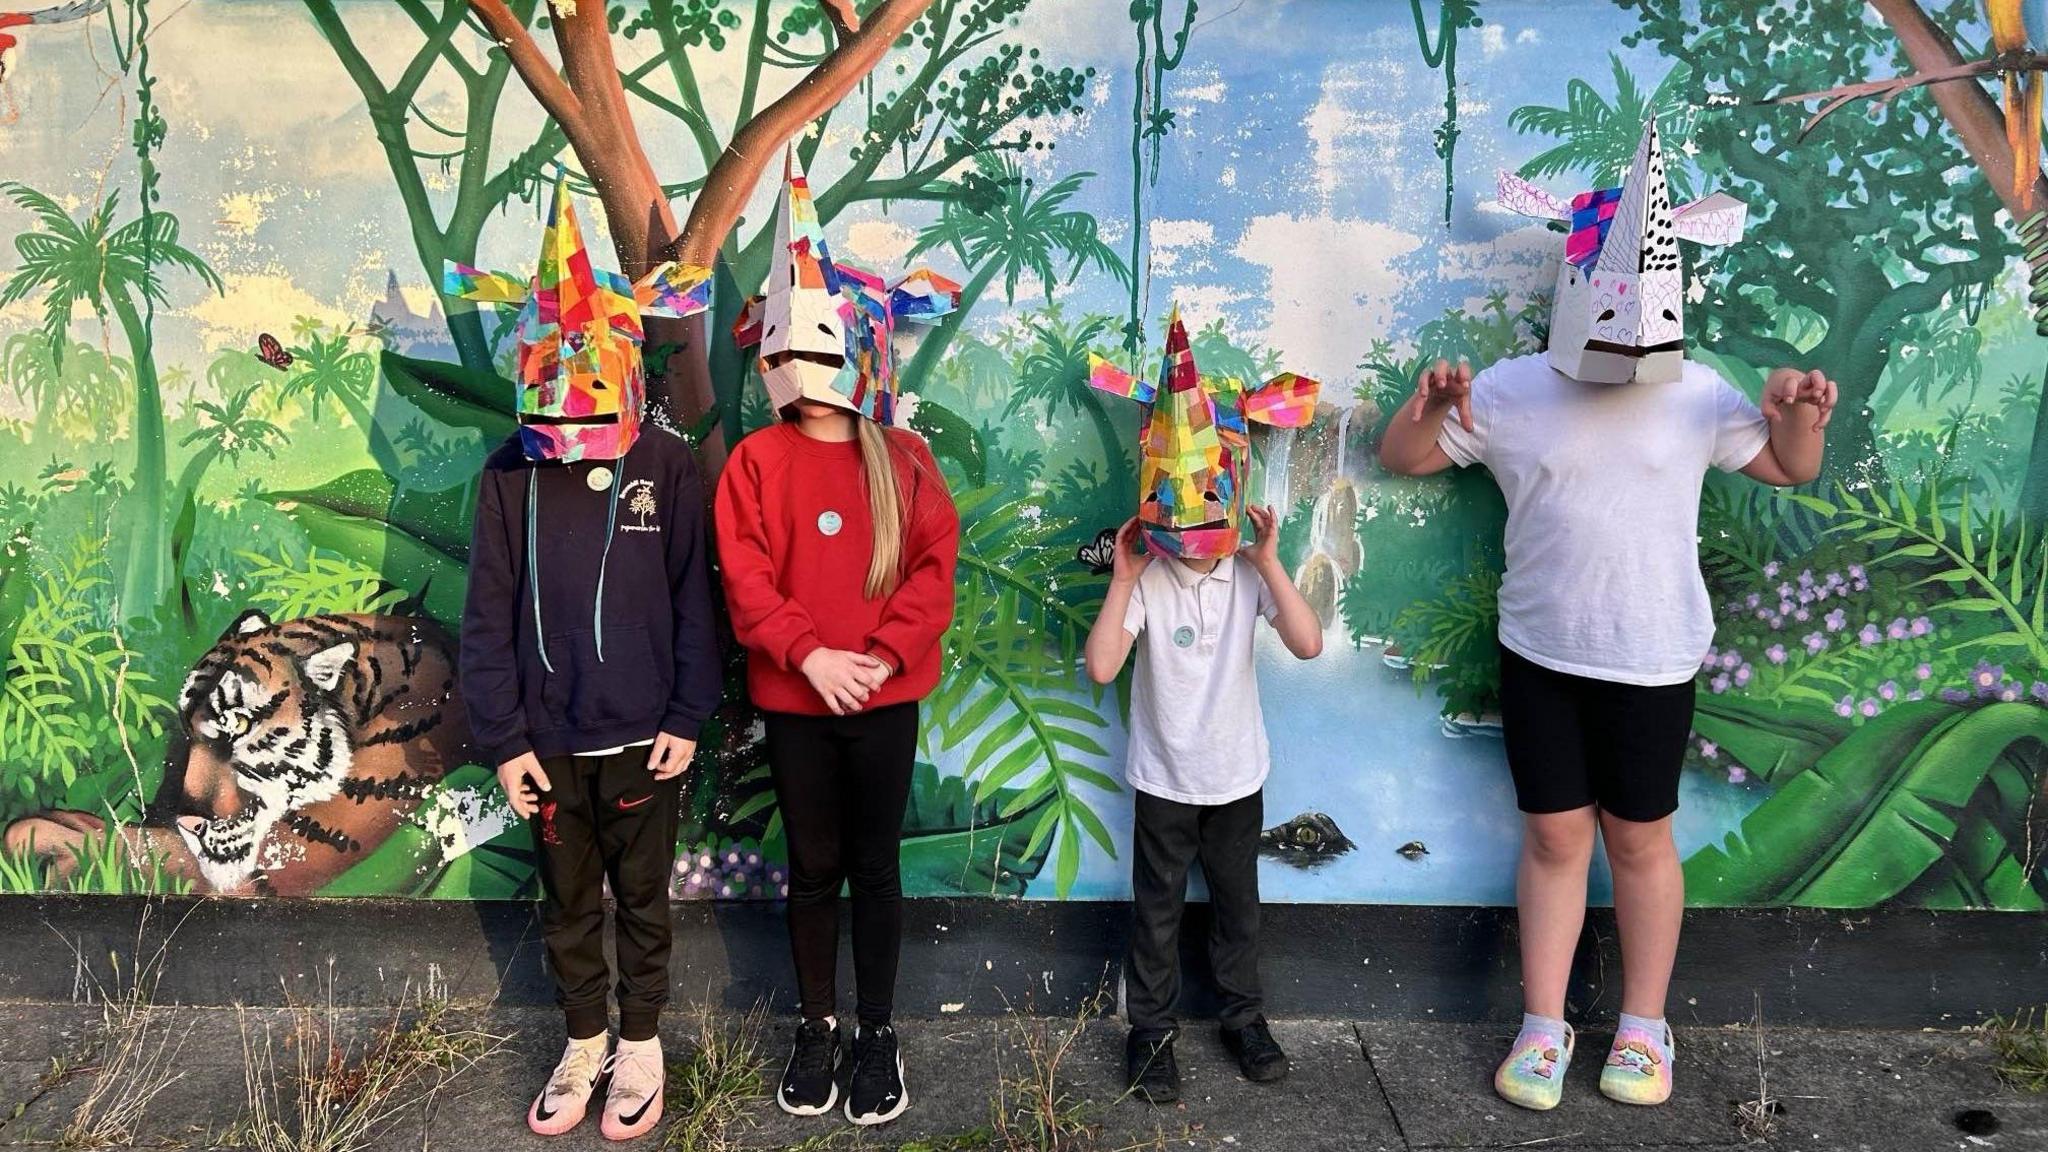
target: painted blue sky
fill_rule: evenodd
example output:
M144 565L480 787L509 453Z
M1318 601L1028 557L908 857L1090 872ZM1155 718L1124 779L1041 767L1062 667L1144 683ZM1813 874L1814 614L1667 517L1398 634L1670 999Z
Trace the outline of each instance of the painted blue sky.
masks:
M1430 141L1443 113L1442 77L1423 66L1409 4L1385 0L1246 0L1204 5L1184 63L1165 82L1178 125L1164 143L1158 184L1146 191L1154 315L1173 297L1195 321L1214 319L1280 350L1294 369L1341 381L1366 347L1502 283L1521 290L1547 283L1545 233L1490 206L1493 173L1546 145L1511 133L1506 117L1517 104L1559 101L1571 73L1605 86L1611 50L1650 84L1663 75L1665 61L1618 43L1630 21L1606 2L1487 2L1484 26L1461 36L1458 198L1451 229L1441 225L1442 169ZM263 0L170 7L153 43L170 134L163 156L164 205L184 222L184 236L224 272L228 295L210 300L181 284L159 340L174 361L288 326L297 313L356 319L383 293L388 267L423 305L427 278L413 252L395 192L361 98L300 5ZM103 35L74 25L37 35L7 88L20 117L0 130L0 171L78 204L129 178L122 85L111 84ZM1096 0L1040 0L1014 34L1054 64L1098 69L1080 114L1032 127L1058 146L1029 160L1037 176L1094 171L1080 199L1120 247L1128 247L1133 32L1123 5ZM858 204L832 225L845 254L885 267L895 263L930 216L929 206ZM343 3L345 18L385 77L395 76L417 34L390 5ZM539 230L532 210L516 204L486 231L484 260L513 270L529 267ZM671 121L651 113L641 119L658 171L671 180L696 174L687 143ZM539 122L539 109L513 84L497 119L500 154L525 145ZM699 67L714 114L737 103L737 55ZM826 187L855 126L843 115L830 127L813 182ZM1119 287L1098 274L1070 291L1077 304L1121 311ZM422 108L445 120L457 113L454 85L444 71L424 89ZM36 323L31 307L0 311L0 332ZM1018 306L1034 308L1043 300L1029 284ZM767 188L750 217L765 220ZM3 210L0 234L21 219ZM978 321L1002 322L992 303ZM646 45L621 42L628 60Z

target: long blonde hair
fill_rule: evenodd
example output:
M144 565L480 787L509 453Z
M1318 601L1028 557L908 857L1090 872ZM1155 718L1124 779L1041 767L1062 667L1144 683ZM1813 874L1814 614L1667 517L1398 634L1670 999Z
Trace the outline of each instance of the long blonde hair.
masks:
M856 417L857 433L873 529L872 555L864 586L865 598L872 600L890 596L902 582L903 539L906 501L901 489L894 459L896 452L887 429L872 420Z

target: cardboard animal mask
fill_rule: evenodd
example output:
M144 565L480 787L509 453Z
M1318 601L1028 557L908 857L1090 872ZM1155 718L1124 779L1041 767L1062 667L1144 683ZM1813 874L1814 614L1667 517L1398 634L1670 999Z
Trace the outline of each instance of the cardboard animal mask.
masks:
M889 284L876 275L832 259L802 168L792 153L787 154L772 264L763 295L751 299L732 332L739 347L759 345L758 366L772 408L779 414L801 398L843 408L888 426L896 422L897 381L893 342L898 322L930 323L957 309L961 286L922 267Z
M623 458L638 436L646 393L641 351L644 316L682 317L705 311L710 305L711 271L705 268L665 263L636 283L592 265L562 173L557 177L537 271L530 281L447 262L442 292L448 296L519 308L514 324L517 364L516 414L523 449L530 459L566 462Z
M1140 448L1138 517L1147 549L1157 556L1202 559L1227 557L1239 548L1250 459L1249 422L1295 429L1313 421L1319 383L1287 372L1252 390L1235 377L1204 377L1199 371L1176 307L1169 316L1165 355L1156 384L1132 375L1099 356L1090 355L1092 387L1137 401L1144 406Z
M1566 203L1509 172L1500 173L1500 203L1522 215L1570 222L1554 295L1548 354L1550 365L1571 378L1594 383L1667 382L1678 379L1683 365L1683 274L1677 240L1724 246L1741 239L1746 221L1746 204L1722 192L1674 208L1671 204L1655 120L1648 123L1622 187L1585 192Z

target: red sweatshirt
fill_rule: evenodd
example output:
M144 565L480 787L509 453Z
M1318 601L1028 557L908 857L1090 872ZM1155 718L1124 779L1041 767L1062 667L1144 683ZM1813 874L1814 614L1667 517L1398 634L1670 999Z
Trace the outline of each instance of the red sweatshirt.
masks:
M891 429L899 478L908 501L903 549L903 581L886 599L869 600L862 594L872 551L872 526L858 441L827 443L808 437L792 424L777 424L744 438L731 455L718 482L714 518L724 588L737 638L749 651L748 688L754 703L763 710L828 715L830 710L800 670L803 660L819 646L873 654L896 670L866 705L867 709L924 698L936 685L941 671L941 638L952 617L959 528L957 511L927 444L912 432Z

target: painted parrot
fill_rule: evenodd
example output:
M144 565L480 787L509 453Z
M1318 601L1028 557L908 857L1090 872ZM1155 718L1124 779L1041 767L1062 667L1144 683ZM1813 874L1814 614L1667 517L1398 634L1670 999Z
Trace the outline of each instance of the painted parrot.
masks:
M2025 210L2033 207L2033 188L2041 173L2041 150L2044 77L2039 70L2006 70L2003 75L2003 109L2007 139L2014 156L2014 193ZM1995 53L2026 51L2031 44L2037 52L2048 48L2048 0L1983 0Z
M98 13L106 7L107 0L78 0L74 2L32 11L0 11L0 84L4 82L16 65L19 55L17 38L10 33L10 29L72 22Z

